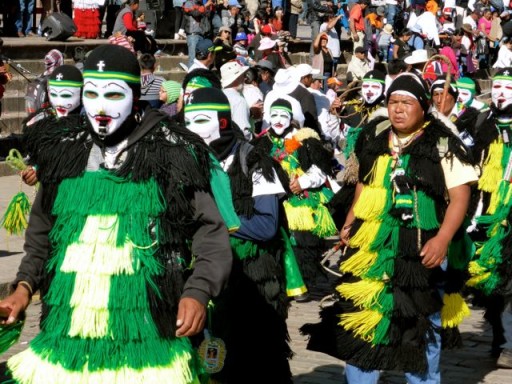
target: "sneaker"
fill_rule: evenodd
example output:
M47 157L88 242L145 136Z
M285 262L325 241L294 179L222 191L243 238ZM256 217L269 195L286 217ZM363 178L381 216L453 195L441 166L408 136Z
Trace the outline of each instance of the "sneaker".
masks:
M25 37L25 36L23 32L19 31L17 34L18 37L21 38Z
M180 35L177 33L175 33L174 36L174 40L180 40Z
M184 30L182 29L181 28L178 32L179 37L182 39L186 39L187 36Z
M31 31L27 34L27 37L39 37L39 35Z
M180 62L179 65L181 68L182 69L186 72L188 72L188 66L184 63Z
M501 353L497 361L497 365L499 368L512 369L512 349L509 349L505 348Z

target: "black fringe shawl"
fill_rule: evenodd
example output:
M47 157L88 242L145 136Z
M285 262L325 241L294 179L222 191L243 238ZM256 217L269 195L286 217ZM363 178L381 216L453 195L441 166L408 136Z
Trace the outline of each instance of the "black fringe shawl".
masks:
M118 176L136 182L155 178L161 188L167 209L159 219L158 231L159 249L154 255L165 268L164 274L155 277L152 283L158 286L160 294L148 285L147 290L153 319L163 337L175 337L177 307L186 276L185 270L190 260L189 242L196 229L193 218L194 214L192 199L195 191L210 191L210 163L209 150L202 140L183 126L159 111L153 110L145 115L143 120L130 135L128 142L127 156L121 167L111 171ZM78 177L85 172L90 152L93 145L92 129L85 115L75 115L58 119L52 117L43 120L25 129L25 140L31 164L37 165L37 176L43 187L43 208L50 215L59 186L64 179ZM46 276L42 285L47 288L53 276ZM48 310L43 308L43 320Z
M303 334L311 335L307 349L323 352L346 361L363 369L399 370L409 372L425 372L427 368L425 349L427 344L440 329L433 326L428 317L442 309L442 302L438 289L445 281L458 273L444 272L439 268L429 269L422 266L417 247L417 229L401 225L399 229L399 253L394 258L394 272L390 286L394 304L391 315L388 336L389 344L373 346L339 325L339 314L360 311L354 305L337 294L335 304L320 311L321 322L316 324L306 324L300 329ZM432 119L422 136L404 150L410 157L408 168L410 182L435 200L440 224L446 208L444 175L441 169L438 142L441 137L448 137L448 151L446 155L450 157L456 156L464 163L471 164L471 159L461 141L446 127L438 120ZM366 126L359 137L356 147L356 151L360 164L360 180L365 181L378 157L389 152L389 128L376 135L377 121ZM460 346L460 336L454 328L450 333L449 346ZM421 241L423 245L438 232L437 230L423 231ZM359 278L346 273L340 282L357 282ZM363 223L359 218L354 222L351 232L356 233ZM349 248L341 261L348 259L359 250ZM452 282L453 289L462 285Z
M459 133L461 133L466 130L471 136L474 140L477 129L476 125L477 123L477 118L480 113L476 108L472 107L468 107L460 117L455 121L455 125Z
M304 172L307 172L312 165L316 165L320 169L327 175L331 176L333 172L332 161L334 153L325 148L320 140L313 138L309 138L302 141L302 145L297 150L298 159Z

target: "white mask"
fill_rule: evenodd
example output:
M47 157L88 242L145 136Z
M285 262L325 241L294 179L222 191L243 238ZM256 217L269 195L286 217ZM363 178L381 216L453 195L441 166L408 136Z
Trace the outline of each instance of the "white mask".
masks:
M458 102L466 106L470 106L473 99L473 94L470 90L462 88L458 88L458 92L459 94L458 98Z
M195 133L201 137L208 145L213 141L220 138L220 129L218 113L217 111L209 110L200 110L196 111L189 111L184 113L185 122L186 128Z
M492 89L491 94L492 102L499 110L503 110L507 107L512 104L512 80L499 79L501 80L494 80L492 84Z
M374 104L377 100L382 94L383 90L383 84L373 81L367 81L362 83L362 92L363 98L367 104Z
M101 136L107 136L112 134L118 130L131 113L134 99L132 90L125 81L119 80L88 79L84 79L83 98L83 105L88 118L92 125L94 131Z
M291 118L290 113L284 110L275 108L277 109L271 109L270 114L270 121L271 127L278 136L281 136L285 130L289 127L291 122Z
M80 105L81 99L81 88L77 87L70 87L52 86L48 87L49 100L52 106L56 111L58 117L66 116Z

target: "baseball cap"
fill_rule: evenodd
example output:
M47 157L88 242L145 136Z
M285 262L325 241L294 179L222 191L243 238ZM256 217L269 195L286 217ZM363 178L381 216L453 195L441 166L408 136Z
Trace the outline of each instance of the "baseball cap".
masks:
M314 81L315 80L323 80L327 78L327 77L320 73L317 73L312 75Z
M330 77L329 79L328 77L327 83L328 85L332 85L335 84L339 86L342 86L343 84L340 80L335 77Z

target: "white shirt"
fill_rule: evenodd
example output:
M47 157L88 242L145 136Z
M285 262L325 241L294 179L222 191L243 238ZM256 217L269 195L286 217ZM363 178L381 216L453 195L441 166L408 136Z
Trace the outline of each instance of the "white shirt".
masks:
M512 52L507 46L507 44L503 44L500 48L499 50L497 59L493 66L493 68L504 68L511 67L512 65Z
M475 31L477 28L477 24L476 22L470 14L463 19L463 24L467 24L471 25L471 26Z
M192 70L197 69L208 69L208 67L203 64L203 63L196 59L194 59L193 64L189 67L187 72L190 73Z
M323 135L325 139L330 141L336 145L340 135L340 122L338 118L330 113L330 108L331 102L328 97L319 90L316 90L311 88L307 88L308 90L314 97L318 115L318 121L320 125Z
M335 28L327 29L328 24L329 23L325 22L323 23L322 23L319 29L319 33L321 33L325 32L328 36L327 46L330 50L333 58L337 58L340 57L341 53L340 44L340 40L339 36Z
M227 88L222 90L228 99L231 109L231 113L232 121L236 123L243 133L245 138L249 140L252 139L251 125L249 120L250 112L249 107L244 97L240 93L240 92L233 88Z

